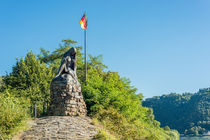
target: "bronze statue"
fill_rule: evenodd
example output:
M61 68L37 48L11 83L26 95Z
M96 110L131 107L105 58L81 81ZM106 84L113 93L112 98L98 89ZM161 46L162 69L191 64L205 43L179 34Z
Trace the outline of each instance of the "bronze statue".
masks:
M76 69L76 49L73 47L67 51L64 55L62 59L60 67L58 71L58 75L57 73L56 77L62 76L62 74L70 74L72 77L73 78L76 80L77 80Z
M78 80L76 73L76 49L72 47L68 51L64 53L57 75L55 76L51 82L50 88L51 96L51 100L49 109L48 114L50 115L54 115L59 116L57 115L71 116L75 116L86 115L87 111L86 107L81 90L81 85Z

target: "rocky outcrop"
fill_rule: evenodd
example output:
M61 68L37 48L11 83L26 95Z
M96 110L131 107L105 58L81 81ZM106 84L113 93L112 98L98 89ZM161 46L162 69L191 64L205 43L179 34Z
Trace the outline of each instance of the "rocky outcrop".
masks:
M82 117L58 116L50 116L46 117L40 118L34 121L34 123L31 128L23 133L21 137L20 135L20 139L25 140L61 140L59 139L66 140L89 140L93 139L93 137L97 132L96 126L92 125L91 123L91 119L88 117Z

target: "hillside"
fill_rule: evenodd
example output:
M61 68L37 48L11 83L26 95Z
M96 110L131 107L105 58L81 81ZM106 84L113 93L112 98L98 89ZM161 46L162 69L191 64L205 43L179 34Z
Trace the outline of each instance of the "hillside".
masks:
M88 115L95 119L95 123L103 127L103 129L96 134L97 138L110 139L109 137L120 140L134 139L157 140L175 140L179 139L179 134L176 130L171 130L168 127L164 129L160 127L160 123L154 119L153 113L151 109L142 106L143 94L136 94L137 89L130 84L131 82L128 78L122 77L116 72L109 71L107 66L102 63L102 55L96 56L89 55L87 71L88 71L87 80L87 84L85 84L84 64L84 58L82 52L82 47L75 46L77 41L69 40L63 40L63 44L52 52L42 49L40 54L37 55L32 52L28 52L25 56L20 59L17 59L16 65L12 67L12 72L3 77L4 87L0 93L0 133L4 139L9 138L15 133L17 127L28 118L33 117L34 111L29 109L36 104L37 110L37 116L40 117L45 116L46 109L51 99L50 90L50 84L54 76L57 74L63 54L68 51L71 47L75 47L77 51L76 57L77 59L77 76L82 88L82 92L87 108Z
M148 107L153 109L155 117L155 119L161 122L161 126L169 126L170 128L178 130L181 134L190 135L200 135L208 131L210 131L210 88L205 88L207 89L201 89L196 93L195 94L185 93L181 95L180 94L172 93L168 95L158 96L151 98L149 98L144 101L143 102L143 106Z

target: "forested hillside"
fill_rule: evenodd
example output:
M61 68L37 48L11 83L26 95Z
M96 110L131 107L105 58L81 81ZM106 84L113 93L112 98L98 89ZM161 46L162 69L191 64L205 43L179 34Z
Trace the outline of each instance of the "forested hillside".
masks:
M95 123L103 127L95 137L98 139L117 139L124 140L131 139L162 140L176 140L180 138L178 132L169 128L160 128L160 123L154 119L154 116L152 110L142 106L142 101L143 97L142 94L136 94L137 88L132 87L129 80L121 76L116 72L108 71L107 66L102 63L102 56L93 56L89 55L87 85L85 85L84 78L84 58L82 52L81 53L82 48L76 46L76 41L68 40L64 40L60 47L52 52L42 49L40 54L37 55L32 52L27 53L24 58L18 59L15 66L13 67L12 72L3 77L3 89L0 95L0 135L7 139L15 130L13 130L31 115L29 111L30 105L36 104L38 116L44 115L42 111L43 109L43 105L50 101L50 97L49 86L52 79L56 73L60 64L61 59L64 53L71 47L76 47L77 51L77 74L82 87L82 91L88 110L88 115L92 117Z
M190 135L200 135L208 131L210 131L210 88L205 88L207 89L200 89L199 92L195 93L196 94L185 93L181 95L180 94L172 93L168 95L158 96L151 98L149 98L144 101L143 102L143 106L149 107L153 109L154 111L155 119L161 122L161 126L169 126L170 128L177 129L181 134Z

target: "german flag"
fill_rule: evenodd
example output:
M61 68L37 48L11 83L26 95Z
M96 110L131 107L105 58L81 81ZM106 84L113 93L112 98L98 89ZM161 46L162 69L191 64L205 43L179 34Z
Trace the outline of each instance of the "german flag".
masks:
M81 28L86 30L87 28L87 18L85 12L84 14L79 23L80 23L81 27Z

